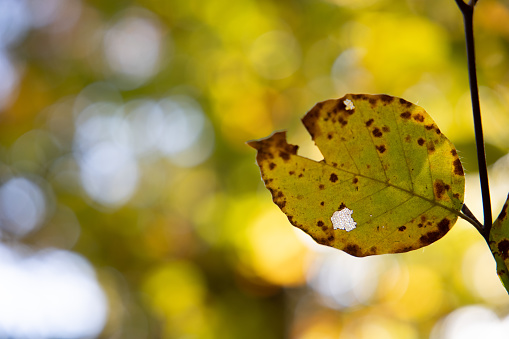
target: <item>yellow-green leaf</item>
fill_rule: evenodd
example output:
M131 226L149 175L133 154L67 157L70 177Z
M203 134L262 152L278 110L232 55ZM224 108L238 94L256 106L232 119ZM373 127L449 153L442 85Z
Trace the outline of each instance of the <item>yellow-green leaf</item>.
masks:
M386 95L349 94L339 99L320 102L307 113L302 120L325 159L319 162L297 155L298 146L287 144L285 132L277 132L267 138L247 143L257 150L257 160L266 186L270 191L274 201L288 217L290 222L310 235L319 243L337 248L355 256L405 252L431 244L446 234L456 221L463 203L464 191L464 175L462 166L454 146L440 131L430 116L422 108L402 99ZM336 227L331 220L334 214Z
M509 263L509 218L508 213L509 195L498 217L492 226L489 237L489 245L496 262L497 268L497 273L506 290L509 292L509 269L508 271Z

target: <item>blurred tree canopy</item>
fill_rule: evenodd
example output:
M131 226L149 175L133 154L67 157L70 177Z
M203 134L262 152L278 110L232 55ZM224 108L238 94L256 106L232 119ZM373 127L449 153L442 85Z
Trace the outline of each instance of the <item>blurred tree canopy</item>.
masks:
M248 140L263 137L278 129L288 129L290 142L301 145L300 153L317 160L321 158L299 120L316 102L352 93L384 93L401 97L424 107L459 151L467 174L466 202L479 219L481 212L461 15L454 1L392 0L238 0L190 1L0 0L0 257L23 253L24 261L56 249L71 257L77 273L87 271L104 295L107 312L87 329L88 318L76 316L84 329L66 335L60 327L53 329L53 337L150 338L464 338L470 326L508 333L509 299L497 278L491 253L476 230L461 220L442 241L406 254L361 259L321 246L293 228L271 200L260 179L254 151L244 144ZM481 100L495 214L509 190L509 63L509 6L501 0L479 0L475 22ZM11 303L23 309L51 303L29 285L15 293ZM0 306L0 332L16 336L6 306ZM54 300L69 298L69 309L87 309L86 302L56 294ZM29 334L32 322L24 320Z

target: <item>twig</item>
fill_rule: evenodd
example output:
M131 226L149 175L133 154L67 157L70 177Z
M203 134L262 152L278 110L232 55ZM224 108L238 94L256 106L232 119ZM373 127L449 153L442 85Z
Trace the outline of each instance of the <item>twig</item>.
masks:
M483 225L477 219L465 204L464 203L461 210L466 217L468 217L468 219L460 215L462 217L467 221L470 222L482 235L483 229Z
M455 0L463 15L464 23L469 75L472 106L476 144L480 182L482 194L484 221L484 226L481 231L484 238L488 241L490 230L491 232L492 220L491 204L490 197L488 175L485 153L483 133L477 80L474 41L473 28L473 19L474 7L478 0L470 0L469 5L462 0Z

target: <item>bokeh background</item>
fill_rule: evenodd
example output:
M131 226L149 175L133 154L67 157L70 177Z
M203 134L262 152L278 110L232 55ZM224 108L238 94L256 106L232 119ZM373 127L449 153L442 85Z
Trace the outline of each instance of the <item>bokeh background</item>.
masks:
M246 146L245 141L268 136L274 130L287 128L291 143L299 144L301 153L314 159L321 159L299 119L318 101L354 93L384 93L403 97L424 107L459 150L467 175L466 203L482 221L461 14L453 0L169 0L0 0L0 338L320 338L435 339L504 337L509 331L509 298L499 282L489 249L473 227L460 220L447 236L431 246L404 254L359 258L315 244L308 236L293 228L271 199L260 178L253 149ZM503 1L479 0L475 20L480 88L494 211L496 217L509 190L509 4Z

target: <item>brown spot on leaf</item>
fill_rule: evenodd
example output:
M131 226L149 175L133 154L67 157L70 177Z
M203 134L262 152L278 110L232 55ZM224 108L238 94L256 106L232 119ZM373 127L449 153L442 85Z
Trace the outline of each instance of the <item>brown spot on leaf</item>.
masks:
M284 161L288 161L290 158L290 154L282 151L280 151L279 155Z
M293 171L289 171L289 175L293 175L296 173Z
M407 247L403 247L399 253L410 252L408 251L414 250L414 247L410 246L405 246Z
M390 128L387 126L383 126L382 129L384 132L390 132Z
M337 163L333 162L332 165L333 167L337 167L339 165Z
M330 234L332 235L328 235L330 236L326 239L330 242L333 242L334 238L334 235Z
M362 256L362 253L360 247L356 244L347 244L344 249L344 251L354 256L358 256L356 257Z
M408 107L412 106L412 103L409 102L401 98L400 97L399 101L401 105L406 105L404 106Z
M272 170L276 167L276 164L272 162L269 164L269 169Z
M459 158L458 158L453 161L454 172L456 175L463 176L464 174L463 168L461 162Z
M450 227L450 220L446 218L444 218L437 224L438 228L438 230L432 231L425 234L420 237L420 241L423 246L429 245L430 244L436 241L442 237L449 231Z
M414 120L419 122L423 122L424 121L424 117L423 115L418 113L417 115L416 113L413 117Z
M345 111L345 107L346 108L344 101L346 100L339 99L338 98L337 103L335 107L337 110L335 111Z
M317 226L322 227L320 226L324 226L324 222L320 220L317 222Z
M409 119L411 117L411 113L408 111L406 111L402 113L401 112L400 117L402 117L404 119Z
M420 146L424 145L425 141L425 139L421 138L419 138L418 141L417 141Z
M303 174L301 172L298 176L299 178L303 177Z
M426 246L440 239L440 233L437 231L433 231L431 232L426 233L428 234L423 235L420 237L420 241L423 246Z
M402 226L398 228L399 232L400 230L401 232L406 230L406 226Z
M339 207L338 210L341 210L347 206L342 202Z
M356 177L354 177L352 181L355 185L358 181L358 178Z
M444 218L438 223L438 227L441 234L444 235L449 231L450 227L450 220L446 218Z
M376 137L381 137L383 134L380 130L379 128L375 128L372 132L372 134Z
M324 206L324 201L323 201L319 204L322 206Z
M421 224L420 222L417 226L419 227L417 228L422 228L423 226L422 222Z
M376 246L372 246L369 251L369 253L374 255L375 254L377 253L377 248Z
M313 140L318 136L320 135L320 130L316 123L318 119L319 113L321 109L320 103L319 103L312 108L302 119L302 121L309 133L312 137Z
M459 199L460 198L460 194L459 193L455 193L453 194L454 198Z
M445 185L443 181L439 179L438 179L436 180L435 180L433 185L435 198L438 200L441 200L446 190L446 189Z
M381 95L380 98L384 103L384 104L388 104L392 102L394 99L394 97L387 95Z
M334 183L335 182L338 180L338 176L334 173L333 172L330 176L329 180Z
M342 126L348 125L347 124L348 122L344 119L341 117L339 117L338 120L339 124L340 122Z
M381 146L376 146L376 148L380 153L384 153L386 150L386 149L385 145L379 145Z
M498 245L497 245L500 255L501 256L503 260L505 260L509 258L509 240L505 239L501 241L500 241Z
M426 130L430 130L434 128L434 125L432 124L428 124L430 125L425 125Z
M410 142L411 140L411 136L409 135L407 135L404 140L406 141L404 142Z
M375 98L371 97L370 99L369 97L369 102L372 107L376 105L377 101Z
M284 195L282 191L278 191L277 196L279 198L284 197Z
M452 156L456 157L457 153L458 152L454 149L453 149L450 151Z
M371 126L371 125L374 121L374 119L370 119L365 123L367 128L368 127Z
M329 140L333 138L333 134L332 133L328 133L328 136L327 136Z
M320 190L322 190L326 187L322 184L320 184L319 187Z

